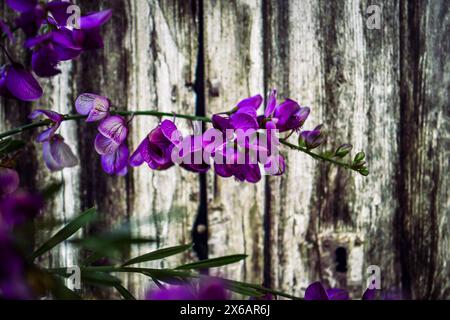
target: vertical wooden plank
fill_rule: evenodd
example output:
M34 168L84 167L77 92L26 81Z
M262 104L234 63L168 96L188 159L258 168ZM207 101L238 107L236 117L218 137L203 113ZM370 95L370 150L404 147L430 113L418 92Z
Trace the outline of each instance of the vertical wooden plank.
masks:
M206 85L206 111L209 116L215 113L232 109L239 100L263 92L262 40L261 36L262 24L261 1L221 1L205 0L204 5L204 33ZM258 184L240 183L231 178L227 179L216 176L211 172L208 176L208 205L209 237L209 251L210 257L214 257L237 253L245 253L249 255L244 263L222 268L218 272L228 277L238 280L245 280L257 283L262 283L262 254L263 236L262 221L264 205L263 197L264 178Z
M449 193L448 189L449 153L449 79L450 65L447 58L450 52L448 40L449 36L449 7L447 1L432 1L414 2L402 1L400 5L400 69L401 73L400 90L400 113L401 117L400 128L399 198L401 203L397 215L397 226L400 235L397 240L401 265L402 283L406 297L416 299L448 299L450 292L448 287L450 271L448 266L449 256Z
M130 14L133 18L131 24L129 49L132 53L129 63L130 67L130 85L128 94L130 98L128 105L130 109L145 110L151 109L167 112L195 114L196 97L193 88L197 63L197 42L198 24L197 19L198 1L133 1ZM145 165L133 170L134 180L133 184L134 194L132 205L132 216L136 221L139 236L148 236L156 239L156 243L133 251L134 256L159 248L192 242L190 233L197 210L199 199L199 180L196 174L185 171L178 167L171 168L166 171L153 171ZM132 137L135 148L157 124L159 120L155 118L138 117L133 120ZM171 266L194 258L191 251L186 254L171 258L166 263L157 262L146 265L156 267ZM143 277L133 277L133 290L142 297L146 287ZM176 125L186 134L191 134L192 130L191 122L181 119L175 119Z
M267 234L273 245L268 249L271 265L267 283L301 296L308 283L321 279L326 286L348 288L357 298L365 282L365 266L371 264L381 265L386 284L392 284L394 261L392 233L396 205L394 180L396 170L392 163L386 163L386 157L395 162L396 111L394 107L398 102L396 84L398 78L393 67L397 62L395 24L395 5L387 4L384 12L386 16L382 30L365 30L365 11L367 4L360 1L339 2L294 1L290 2L267 3L268 31L268 86L281 88L281 94L298 100L301 104L311 106L312 113L304 128L311 128L320 123L324 122L330 136L326 147L332 149L345 142L352 142L357 150L366 150L371 168L376 171L367 178L328 164L314 162L306 156L291 151L287 152L287 173L279 183L269 179L270 202L268 215L273 221ZM336 249L344 247L347 260L346 271L341 272L336 269ZM378 233L388 229L385 236L380 238ZM377 170L383 170L383 176L376 175ZM289 21L287 26L280 21Z

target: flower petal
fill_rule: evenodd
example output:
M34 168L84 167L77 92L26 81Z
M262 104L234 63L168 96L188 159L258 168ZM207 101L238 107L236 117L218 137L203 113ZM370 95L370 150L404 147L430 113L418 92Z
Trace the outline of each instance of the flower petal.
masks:
M139 145L138 147L131 156L129 162L130 166L135 167L140 166L144 161L148 161L149 157L148 153L149 145L149 140L147 136Z
M62 168L74 167L78 164L78 160L68 145L64 141L64 139L60 136L55 136L50 143L50 150L52 157L58 165Z
M6 80L6 84L8 89L12 95L21 100L26 101L33 101L38 99L43 95L43 91L39 84L32 75L29 71L28 71L22 66L18 64L15 64L8 69Z
M325 290L320 282L314 282L307 287L304 298L306 300L329 300L327 294Z
M232 127L235 129L241 129L245 130L249 129L253 129L257 130L258 128L258 123L256 119L256 118L244 113L235 113L237 114L233 114L230 118Z
M117 174L121 175L126 174L125 170L127 167L129 155L129 149L125 144L121 144L117 150L113 153L104 155L101 158L101 164L104 171L110 175Z
M168 120L164 120L160 125L163 135L170 141L175 144L176 144L180 143L182 139L182 135L181 134L178 130L176 126L172 121Z
M95 150L101 155L110 154L115 152L119 146L114 140L105 137L101 134L97 134L94 144Z
M334 288L326 290L326 292L329 298L329 300L349 300L350 298L348 292L345 290L337 288Z
M7 5L14 10L20 12L25 12L31 10L37 4L37 0L6 0Z
M238 109L239 108L250 107L254 109L254 110L258 109L261 104L263 100L262 96L259 94L242 100L237 104Z
M123 117L116 115L110 116L101 122L98 128L99 132L106 137L114 140L117 144L121 144L125 141L127 137L128 131L125 120Z
M112 10L110 9L106 9L108 10L105 10L87 15L80 18L80 28L85 30L86 29L91 29L99 27L105 23L110 19L112 15Z
M274 111L275 110L277 101L276 100L277 91L274 89L270 93L266 109L264 114L266 118L267 117L271 116Z
M60 114L56 112L51 110L37 109L36 109L27 117L32 120L33 120L42 115L47 117L49 119L55 123L59 123L63 120L63 116Z
M70 15L67 11L68 7L72 5L70 2L62 1L52 1L47 4L47 8L59 26L65 26L67 25L67 21Z
M55 67L58 65L59 61L57 57L57 53L49 46L43 46L33 53L32 58L32 68L35 73L40 77L52 77L62 72Z

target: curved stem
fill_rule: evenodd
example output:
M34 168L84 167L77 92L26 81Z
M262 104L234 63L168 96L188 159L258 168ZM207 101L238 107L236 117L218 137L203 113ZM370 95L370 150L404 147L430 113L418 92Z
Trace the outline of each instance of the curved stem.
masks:
M180 118L195 121L212 122L211 118L203 116L199 116L184 114L157 111L153 110L148 110L144 111L113 111L110 113L125 116L151 116L162 117L164 116ZM315 159L332 163L351 170L358 171L357 169L353 168L351 164L334 159L314 152L309 149L292 144L285 139L280 139L280 142L284 145L294 150L300 151L307 154ZM30 123L10 130L0 134L0 139L15 135L31 129L49 125L51 122L49 119L36 122ZM86 118L87 116L75 114L77 115L65 115L62 121L78 120Z

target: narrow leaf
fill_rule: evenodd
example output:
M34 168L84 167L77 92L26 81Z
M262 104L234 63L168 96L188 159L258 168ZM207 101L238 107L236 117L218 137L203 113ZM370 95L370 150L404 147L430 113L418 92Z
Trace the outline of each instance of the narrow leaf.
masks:
M162 259L167 257L181 253L191 248L192 248L192 244L184 244L186 245L181 245L162 249L139 256L129 260L122 265L123 266L127 266L133 264Z
M120 284L113 285L116 289L122 296L125 300L136 300L136 299L125 287Z
M94 219L96 215L96 211L95 208L90 208L84 212L79 216L73 220L59 231L53 236L43 244L32 254L31 258L34 259L40 256L67 239L71 236L81 228L86 225Z
M235 263L244 259L248 256L247 255L241 254L236 254L238 255L233 255L216 258L204 260L192 263L182 265L175 268L176 269L200 269L218 267Z

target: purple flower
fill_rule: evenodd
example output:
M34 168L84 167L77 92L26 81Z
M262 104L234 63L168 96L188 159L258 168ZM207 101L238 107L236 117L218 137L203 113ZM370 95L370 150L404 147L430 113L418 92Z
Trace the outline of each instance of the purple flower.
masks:
M17 63L13 63L0 68L0 95L7 97L14 97L20 100L27 101L33 101L39 99L42 95L43 91L39 84L30 72L26 70L23 66Z
M25 266L25 262L23 257L16 248L12 240L7 231L3 229L0 220L0 299L31 299L32 297L31 291L26 283Z
M101 156L101 162L103 170L110 175L116 174L122 176L127 174L128 168L129 150L125 143L128 134L128 130L126 122L124 118L118 115L114 115L106 118L100 122L98 129L99 133L96 137L94 146L96 150Z
M265 112L264 117L265 121L269 120L274 122L277 129L281 132L292 130L297 130L303 125L307 118L311 110L307 107L301 107L296 101L289 99L280 104L277 104L276 95L276 90L272 90L268 102Z
M45 5L40 3L36 0L7 0L7 4L14 10L19 12L20 16L16 20L16 26L22 29L27 37L31 37L36 35L42 25L45 21L47 15Z
M43 206L43 201L40 196L21 191L4 196L0 201L0 222L4 224L4 227L10 227L28 222L35 218L40 212Z
M51 122L51 124L49 128L44 131L40 133L36 140L38 142L43 142L48 140L53 137L55 133L58 129L60 125L64 118L63 115L60 114L56 112L50 110L36 109L38 110L34 110L29 116L29 119L33 120L40 116L44 116L48 118Z
M46 165L51 171L58 171L67 168L76 166L78 164L78 160L68 145L64 141L63 137L57 134L51 136L48 140L43 141L42 145L43 147L43 158Z
M322 126L323 125L320 125L310 131L302 131L300 135L300 144L305 146L306 148L311 149L315 148L322 144L325 140L325 136L321 130Z
M176 125L171 120L164 120L154 129L150 133L141 143L132 155L130 159L130 165L134 167L139 166L145 162L152 170L164 170L174 165L171 156L173 148L181 142L181 135L177 129Z
M1 196L15 192L18 189L20 180L17 171L14 170L9 168L1 167L0 168L0 196Z
M305 292L305 297L304 295L305 300L350 300L348 292L342 289L336 288L325 290L320 282L314 282L308 286ZM362 300L374 300L376 291L377 290L367 289L362 296Z
M192 283L185 284L183 285L171 286L167 288L162 288L148 292L146 296L146 300L227 300L230 298L228 293L225 289L224 284L219 280L206 280L202 281L198 284Z
M75 105L77 112L83 115L88 115L87 120L85 121L89 122L98 121L103 119L109 115L110 102L107 98L97 95L88 93L84 93L79 96L76 101Z

